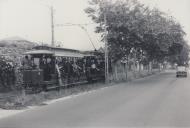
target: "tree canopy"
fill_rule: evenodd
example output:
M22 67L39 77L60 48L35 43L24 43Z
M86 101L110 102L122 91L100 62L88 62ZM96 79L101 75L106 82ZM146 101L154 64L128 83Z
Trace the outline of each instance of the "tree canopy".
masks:
M166 60L173 63L178 63L182 61L186 63L189 59L189 46L187 45L187 41L185 41L184 37L186 34L183 30L182 26L172 17L167 14L162 12L155 8L151 9L143 4L142 4L136 0L118 0L114 1L106 0L89 0L89 7L84 10L90 16L94 22L98 24L95 32L102 34L102 39L104 39L106 33L107 37L110 57L114 59L114 60L118 60L131 54L134 52L137 57L139 61L144 59L148 61L155 61L162 62ZM106 26L107 33L104 32Z

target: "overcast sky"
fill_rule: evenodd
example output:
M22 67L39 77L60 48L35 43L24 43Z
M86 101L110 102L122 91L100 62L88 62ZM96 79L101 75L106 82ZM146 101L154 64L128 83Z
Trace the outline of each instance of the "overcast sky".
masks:
M0 39L17 36L33 41L37 42L50 44L51 40L51 27L50 12L49 5L53 5L55 10L55 23L60 24L71 23L76 24L93 23L87 16L84 12L84 10L88 5L87 0L0 0ZM188 14L190 11L190 0L138 0L141 2L152 7L156 7L163 11L168 13L174 17L180 22L184 29L187 34L187 38L190 42L190 15ZM55 27L55 38L57 45L61 44L63 47L84 50L93 49L88 37L84 30L78 26L66 26L62 27ZM97 48L103 45L99 40L100 40L98 35L94 33L94 25L87 25L86 28L92 40Z

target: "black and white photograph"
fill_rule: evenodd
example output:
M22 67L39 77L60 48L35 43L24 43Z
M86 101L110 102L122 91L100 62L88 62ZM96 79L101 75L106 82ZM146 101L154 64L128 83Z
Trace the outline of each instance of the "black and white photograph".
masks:
M190 0L0 0L0 128L190 128L190 32Z

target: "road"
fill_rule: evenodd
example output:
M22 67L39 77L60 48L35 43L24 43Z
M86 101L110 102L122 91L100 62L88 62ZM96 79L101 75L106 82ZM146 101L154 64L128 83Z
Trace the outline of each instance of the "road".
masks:
M40 107L0 120L0 128L52 128L75 127L190 127L190 76L187 78L175 78L175 72L166 72L146 78L135 81L134 82L118 84L114 86L78 96L60 101L52 104Z

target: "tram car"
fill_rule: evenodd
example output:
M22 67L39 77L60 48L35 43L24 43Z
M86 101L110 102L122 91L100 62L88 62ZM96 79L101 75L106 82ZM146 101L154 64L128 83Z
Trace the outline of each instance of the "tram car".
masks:
M104 80L104 59L102 54L97 52L98 51L92 52L82 52L77 50L61 48L45 46L37 46L32 49L32 50L25 53L24 56L25 56L23 62L22 61L23 67L23 84L25 88L27 88L47 90L55 88L64 87L72 85L75 85L83 83L91 82L99 80Z

